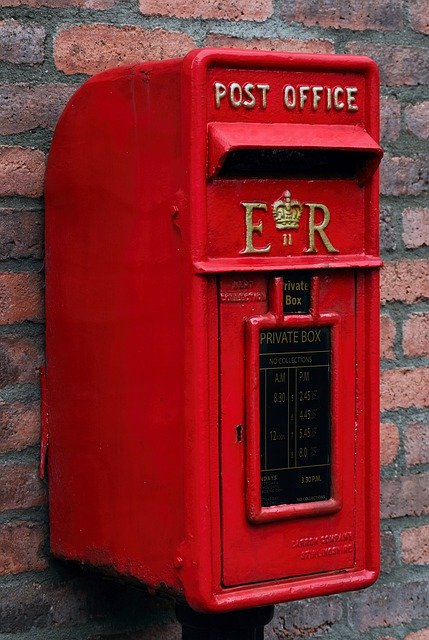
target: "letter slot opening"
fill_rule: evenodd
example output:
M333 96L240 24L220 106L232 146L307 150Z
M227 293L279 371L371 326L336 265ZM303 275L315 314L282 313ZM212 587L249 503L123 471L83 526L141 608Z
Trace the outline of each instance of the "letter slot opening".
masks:
M246 178L280 178L303 179L358 179L363 169L372 158L372 153L356 151L347 151L332 149L286 149L282 148L268 149L256 149L251 148L234 150L227 154L223 163L216 177L223 179Z
M379 165L382 155L382 150L372 137L361 127L345 125L302 125L282 123L271 124L241 123L209 123L208 128L208 177L224 179L243 178L350 179L355 179L362 185L371 177Z

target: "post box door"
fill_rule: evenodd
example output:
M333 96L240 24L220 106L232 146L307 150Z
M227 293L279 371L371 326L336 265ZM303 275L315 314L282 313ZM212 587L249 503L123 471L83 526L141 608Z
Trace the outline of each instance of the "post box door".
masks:
M355 276L353 271L337 270L331 273L310 271L306 277L311 289L311 301L308 313L292 314L276 319L271 314L269 298L272 275L239 274L221 276L219 280L220 336L220 420L222 539L222 581L225 586L262 582L351 568L356 563L355 444L355 336ZM254 487L276 476L277 492L293 496L290 505L281 505L282 499L273 499L274 507L262 507L259 516L252 517ZM250 340L251 330L258 337L263 331L280 344L270 346L268 356L252 352L261 340ZM321 345L303 345L299 337L310 333L324 339ZM313 362L319 373L314 378L312 366L295 362ZM294 275L292 271L283 273L284 282ZM252 470L256 459L257 477L252 477ZM263 368L266 382L261 382ZM324 465L323 472L316 471Z

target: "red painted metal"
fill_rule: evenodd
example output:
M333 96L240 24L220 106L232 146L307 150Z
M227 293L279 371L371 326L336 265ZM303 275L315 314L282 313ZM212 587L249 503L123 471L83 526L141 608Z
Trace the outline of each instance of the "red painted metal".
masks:
M177 60L114 69L91 78L71 99L57 127L47 169L46 204L47 335L45 444L49 436L48 465L52 552L59 557L96 565L156 588L169 588L199 611L226 611L366 587L376 579L379 570L378 459L378 163L378 76L375 64L367 58L255 52L202 50ZM261 507L259 461L258 337L260 328L316 327L331 326L332 498L324 501ZM280 176L222 173L235 152L271 150L299 153L336 152L331 176ZM281 277L297 269L310 271L313 281L310 313L283 315ZM277 228L270 209L288 193L302 206L302 222L289 233ZM355 177L336 174L351 158L356 164ZM248 214L246 202L259 205Z

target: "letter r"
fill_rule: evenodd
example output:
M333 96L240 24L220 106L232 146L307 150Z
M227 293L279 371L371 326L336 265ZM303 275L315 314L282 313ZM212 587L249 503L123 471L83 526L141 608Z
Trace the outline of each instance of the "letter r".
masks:
M330 214L329 210L325 205L317 203L307 203L310 209L309 220L309 248L304 251L307 253L316 253L317 251L315 244L315 233L318 233L326 249L331 253L335 253L339 252L332 244L329 239L324 230L328 225L330 221ZM315 224L315 213L316 209L320 209L323 213L323 221L319 224Z

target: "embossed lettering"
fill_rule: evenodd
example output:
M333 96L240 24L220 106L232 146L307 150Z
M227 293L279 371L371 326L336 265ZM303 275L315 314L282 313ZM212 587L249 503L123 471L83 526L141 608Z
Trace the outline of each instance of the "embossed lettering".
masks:
M286 84L283 88L282 96L284 109L312 112L320 110L330 111L330 110L354 112L360 110L357 103L358 87L340 86L333 87L320 85L296 85ZM220 110L222 103L233 109L243 108L248 110L259 109L266 109L268 102L267 95L271 88L269 83L238 82L234 81L227 84L217 81L213 85L215 107Z
M356 102L358 91L358 87L343 87L339 86L333 87L318 85L313 86L307 85L296 86L290 85L285 85L283 91L283 102L285 109L292 110L298 109L300 111L311 109L314 112L324 108L327 112L333 108L338 111L358 111L358 106Z
M227 97L227 102L232 108L236 109L243 107L249 110L259 106L262 110L267 108L267 94L270 89L270 85L263 83L254 84L249 82L242 84L236 82L232 82L227 86L220 82L214 82L214 95L216 108L220 109L222 100Z
M261 219L255 224L253 220L253 213L254 209L260 209L266 211L267 209L267 204L251 202L250 203L242 202L241 204L245 209L245 216L246 236L245 234L246 244L245 249L240 251L240 254L265 253L269 252L271 248L271 244L258 248L253 246L253 234L257 233L262 236L263 225Z
M277 229L281 230L285 228L292 229L298 229L304 207L308 207L309 211L308 224L308 248L304 249L303 253L317 253L316 242L316 232L328 253L336 253L340 251L334 247L325 230L330 222L330 212L327 206L321 203L302 203L296 200L292 200L290 192L285 190L285 199L274 202L272 206L275 225ZM238 253L243 254L269 253L271 249L271 243L260 247L255 247L253 235L257 233L262 237L263 229L263 224L261 220L254 222L253 213L255 209L268 210L268 204L260 202L244 202L240 203L245 209L245 248ZM283 246L292 246L292 234L283 234ZM316 222L317 210L323 214L322 221ZM299 298L295 298L295 305L299 302ZM301 290L296 286L295 291ZM285 236L290 236L290 240L286 237L285 242Z
M304 251L307 253L316 253L317 251L315 244L315 233L318 233L326 249L331 253L338 253L339 251L333 246L324 230L330 222L330 213L328 207L319 203L307 203L310 209L309 226L309 248ZM323 213L323 218L322 223L316 224L315 219L315 213L316 209L320 209Z
M226 96L227 91L225 85L219 82L215 82L214 84L215 94L215 103L217 108L220 108L220 104L222 99Z

